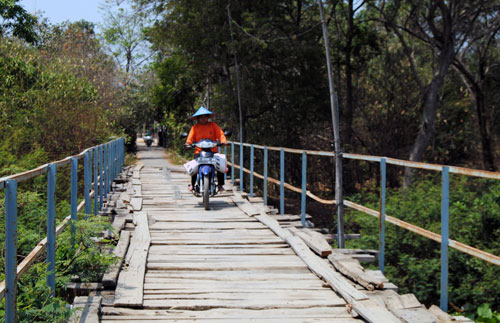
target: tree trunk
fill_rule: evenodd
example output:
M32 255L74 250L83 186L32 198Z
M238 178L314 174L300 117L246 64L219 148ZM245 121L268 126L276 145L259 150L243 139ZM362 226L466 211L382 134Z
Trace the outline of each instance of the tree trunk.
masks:
M478 82L467 68L461 61L457 59L454 65L457 71L461 74L461 78L472 98L476 113L479 132L481 139L481 156L482 168L486 170L494 171L498 170L495 164L495 155L492 146L492 141L491 136L485 115L486 113L486 99L480 83L483 83L484 75L480 75L480 81Z
M351 144L351 140L353 133L352 125L354 113L353 93L352 78L351 51L352 53L353 24L354 26L353 19L354 14L353 9L353 0L349 0L348 5L348 21L345 52L346 58L346 101L345 124L346 124L344 140L345 146L348 150Z
M433 75L435 75L427 88L424 95L423 110L423 118L421 126L414 144L410 153L410 160L419 162L422 161L423 155L429 144L434 133L435 127L436 107L439 91L443 84L454 55L453 45L449 44L447 47L440 51L437 68ZM413 168L406 168L404 176L404 187L408 187L411 183L413 171Z

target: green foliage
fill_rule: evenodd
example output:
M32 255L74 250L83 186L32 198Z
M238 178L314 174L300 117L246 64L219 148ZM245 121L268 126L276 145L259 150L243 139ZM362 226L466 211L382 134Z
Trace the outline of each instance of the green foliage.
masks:
M113 230L106 218L96 217L88 217L86 220L84 214L79 215L80 220L75 223L75 235L72 239L70 227L58 237L58 248L56 256L56 274L63 280L75 274L79 276L80 280L86 282L97 281L108 267L117 260L113 255L106 252L107 246L101 243L97 243L95 239L100 236L104 230ZM61 284L60 288L65 287Z
M488 304L485 303L478 307L477 311L477 315L475 318L475 322L482 323L496 323L500 322L500 313L492 311Z
M0 41L3 36L11 34L34 44L37 40L37 36L34 30L36 22L36 18L28 13L26 11L23 7L18 4L19 0L0 0Z
M117 260L113 255L106 252L107 246L96 241L94 237L98 237L103 230L111 229L110 223L98 217L90 217L85 220L85 215L79 214L81 219L75 223L75 234L72 238L70 226L57 237L56 268L56 297L52 296L50 290L46 284L47 270L47 264L43 262L36 263L24 274L18 282L18 322L31 322L35 321L46 322L66 322L71 312L66 306L66 300L61 297L64 293L65 284L71 281L72 276L76 275L84 282L97 281L109 266ZM4 302L0 307L0 314L4 314Z
M450 186L450 238L494 254L500 254L500 222L500 184L494 181L461 178L452 176ZM440 244L388 223L386 223L386 268L385 273L392 282L399 286L402 293L414 293L418 299L427 305L439 304ZM500 284L497 278L500 274L500 268L486 262L450 248L449 257L449 300L470 313L483 303L489 303L495 308L500 308ZM438 178L428 177L417 182L413 188L404 191L392 190L387 192L386 214L440 234L440 208L441 184ZM357 247L378 249L378 220L361 213L349 210L346 215L346 231L362 233L360 241L348 241L349 247ZM367 189L361 193L349 198L355 202L378 210L378 191Z

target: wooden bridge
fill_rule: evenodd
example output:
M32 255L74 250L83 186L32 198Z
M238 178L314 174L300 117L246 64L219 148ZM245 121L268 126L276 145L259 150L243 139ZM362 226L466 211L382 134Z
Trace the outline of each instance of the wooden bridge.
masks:
M102 283L76 284L72 287L75 292L91 295L76 297L74 301L75 315L71 320L76 322L119 321L143 322L152 321L194 321L335 322L437 322L468 321L462 317L451 317L435 305L426 309L412 294L400 295L394 285L387 281L380 270L366 270L358 263L359 256L344 249L332 249L321 233L305 227L305 196L330 205L337 202L321 199L305 189L305 175L306 155L332 156L329 152L302 151L276 147L268 149L280 151L280 171L283 175L284 152L303 154L303 181L302 190L284 182L284 176L278 181L267 176L267 147L240 143L240 165L235 164L234 142L231 146L232 178L226 184L227 191L211 199L211 210L205 211L199 198L186 191L190 180L182 166L169 165L163 148L139 145L138 166L121 169L124 159L124 141L120 138L108 143L87 149L80 154L22 173L0 179L0 189L5 189L6 230L6 280L0 283L0 296L5 298L6 322L16 322L16 282L46 248L48 266L47 285L55 292L55 237L77 218L78 211L112 216L114 226L120 234L120 239L113 252L121 259L103 276ZM500 179L500 174L454 167L411 162L382 157L343 154L343 158L379 162L381 167L381 212L343 200L344 205L379 218L383 243L383 223L388 222L442 243L442 290L447 291L447 249L451 247L494 264L500 264L499 257L448 238L448 174L452 173L496 179ZM442 235L431 232L384 214L385 164L440 171L443 175ZM48 178L47 197L47 235L21 263L17 264L17 183L45 174ZM264 175L254 174L264 180L264 193L267 181L280 185L280 212L264 203L266 199L254 198L232 186L235 168L250 174L250 192L252 192L254 148L264 149ZM71 165L71 214L55 228L55 188L57 168ZM283 214L284 187L302 194L302 212L301 216ZM78 160L83 160L80 183L83 188L82 202L78 203ZM243 169L243 146L250 148L250 169ZM378 265L383 269L383 250L381 246ZM442 292L442 306L447 304L447 292Z
M290 217L277 214L261 203L251 203L227 183L227 191L211 200L211 210L205 212L200 198L195 197L185 189L190 179L182 167L168 164L161 149L141 150L139 154L139 166L130 171L132 185L129 184L130 199L135 209L133 235L125 259L125 265L119 276L115 294L101 299L92 298L93 302L100 302L101 322L129 321L134 322L159 321L192 321L215 322L223 321L304 322L438 322L451 319L436 307L428 310L412 295L399 295L379 271L365 271L356 259L331 249L321 235L309 230L298 230L294 224L289 222ZM329 255L329 260L314 253ZM284 222L289 228L281 227Z

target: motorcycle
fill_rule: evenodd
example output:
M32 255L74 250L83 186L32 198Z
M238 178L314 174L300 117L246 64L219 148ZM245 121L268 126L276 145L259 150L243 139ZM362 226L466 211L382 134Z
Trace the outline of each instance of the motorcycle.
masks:
M216 184L216 171L222 172L226 172L226 157L222 154L214 153L212 149L222 145L220 142L209 139L203 139L198 142L192 144L187 148L201 148L201 152L193 160L183 165L189 175L197 174L195 185L192 191L195 196L202 196L205 210L209 210L209 199L219 193L218 187ZM228 138L231 134L231 132L225 130L224 135ZM181 137L186 138L188 133L183 133Z
M153 139L151 135L145 135L144 138L144 142L146 143L147 147L150 147L153 141Z

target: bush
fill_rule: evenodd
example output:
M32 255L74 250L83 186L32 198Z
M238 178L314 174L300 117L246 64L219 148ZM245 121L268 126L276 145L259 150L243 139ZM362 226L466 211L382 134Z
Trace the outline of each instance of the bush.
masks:
M450 238L494 254L500 254L500 183L494 181L452 176L450 183ZM386 222L385 275L399 287L401 293L414 293L420 301L427 305L439 304L440 278L440 244ZM449 299L454 305L463 309L468 313L473 313L482 303L489 303L494 308L500 308L500 283L497 278L500 274L499 267L450 248L449 253ZM412 188L405 191L391 190L387 192L386 214L434 232L440 234L441 213L441 181L436 177L426 177L418 181ZM347 242L348 248L367 248L378 249L378 220L365 214L347 209L346 214L346 232L361 232L361 239ZM378 193L375 189L366 189L361 193L347 199L360 204L379 210Z

